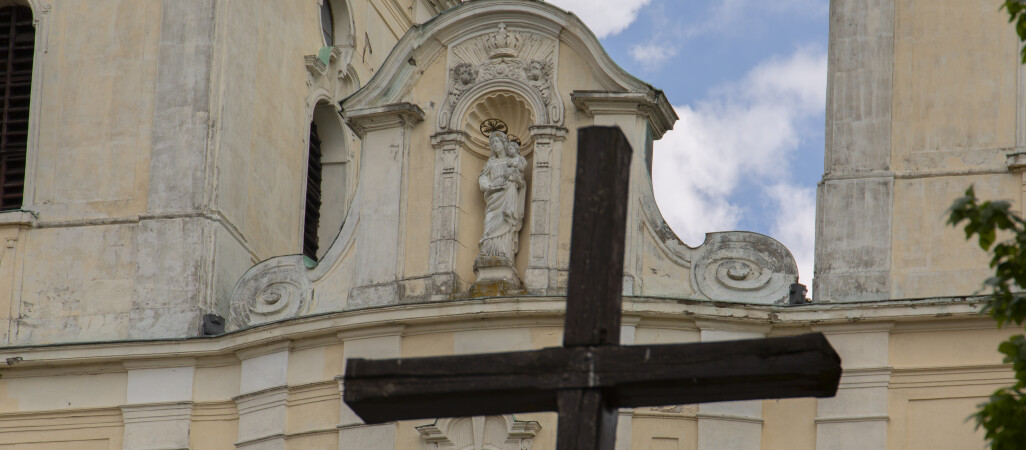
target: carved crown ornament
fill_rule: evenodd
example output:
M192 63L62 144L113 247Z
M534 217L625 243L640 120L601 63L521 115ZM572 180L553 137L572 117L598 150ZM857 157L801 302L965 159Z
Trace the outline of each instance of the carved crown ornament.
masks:
M528 108L537 110L533 115L534 125L558 124L562 122L563 105L555 86L556 41L527 31L512 31L505 23L500 23L494 31L468 40L450 49L447 96L439 113L438 127L441 131L456 127L453 115L460 114L459 108L468 96L477 97L495 91L504 91L527 97Z

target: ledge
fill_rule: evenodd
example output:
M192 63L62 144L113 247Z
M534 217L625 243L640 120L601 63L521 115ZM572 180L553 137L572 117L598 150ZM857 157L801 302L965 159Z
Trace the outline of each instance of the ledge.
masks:
M571 100L578 110L590 116L609 114L639 114L647 115L653 128L653 139L660 139L664 133L672 128L678 117L662 91L653 89L649 92L616 92L577 90L571 93Z
M0 212L0 227L9 226L31 227L35 227L38 220L37 215L35 212L24 210L13 210L9 211Z
M566 298L557 296L518 297L466 299L371 308L307 316L267 323L218 336L154 340L67 343L0 348L0 368L6 374L49 366L64 366L152 360L158 358L191 358L234 357L236 352L276 345L287 346L289 341L315 339L325 343L341 342L354 336L376 335L384 332L408 335L427 328L451 330L537 326L558 326L563 319ZM624 321L638 321L640 328L651 322L663 327L671 325L683 330L698 329L696 322L727 327L742 324L764 324L770 327L769 335L789 335L812 326L828 324L916 324L916 330L964 329L967 323L985 320L977 313L984 302L981 298L946 298L819 304L790 307L779 305L756 305L703 300L644 297L625 297L623 303ZM15 362L3 366L8 359Z
M361 108L348 110L342 113L346 123L363 139L368 132L403 126L411 126L423 120L425 113L420 107L414 104L404 102L381 106Z
M1006 163L1008 170L1013 172L1026 170L1026 152L1021 148L1017 148L1015 152L1006 154Z

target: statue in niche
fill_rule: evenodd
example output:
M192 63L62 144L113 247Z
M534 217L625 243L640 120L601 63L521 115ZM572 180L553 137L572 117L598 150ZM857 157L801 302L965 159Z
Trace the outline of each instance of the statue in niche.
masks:
M525 205L526 185L524 178L524 170L527 164L526 159L519 153L519 145L508 140L505 133L501 131L492 131L489 136L489 143L491 154L479 177L479 187L484 194L486 204L483 235L479 243L480 250L479 259L490 257L503 259L511 266L519 247L518 235L522 225Z

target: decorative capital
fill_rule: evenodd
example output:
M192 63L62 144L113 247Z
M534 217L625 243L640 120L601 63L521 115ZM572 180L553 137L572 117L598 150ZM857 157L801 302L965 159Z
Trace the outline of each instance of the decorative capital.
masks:
M531 136L538 140L560 141L565 140L568 131L565 127L546 125L535 125L529 127Z
M468 137L466 132L456 130L458 131L449 131L437 133L431 136L431 144L436 149L445 149L451 147L457 146L465 142Z
M654 90L647 92L615 92L582 90L571 92L571 98L572 102L578 110L590 116L614 114L635 114L645 116L649 119L655 139L661 138L664 133L672 128L678 117L662 91Z
M423 120L424 112L418 105L404 102L375 107L355 109L343 112L343 116L346 122L360 137L364 138L367 132L399 127L410 127Z

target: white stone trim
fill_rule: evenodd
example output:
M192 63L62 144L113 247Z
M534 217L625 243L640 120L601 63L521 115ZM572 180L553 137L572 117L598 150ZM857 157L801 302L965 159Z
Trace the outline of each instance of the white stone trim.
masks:
M287 414L287 404L288 390L287 386L280 386L233 397L238 409L238 436L235 444L236 448L284 449Z
M727 414L706 413L698 412L695 417L700 420L714 420L732 422L736 422L762 425L765 420L761 417ZM761 402L761 399L756 401Z
M845 423L864 422L889 422L889 416L885 415L860 415L858 416L843 416L822 418L818 417L814 419L816 424Z
M39 151L38 147L42 106L42 97L45 88L43 84L43 75L45 71L45 61L48 50L51 4L44 0L27 0L28 6L32 9L35 32L32 78L30 97L29 126L26 145L26 164L23 191L23 207L28 208L35 203L35 173Z
M150 450L189 449L190 424L192 405L191 401L177 402L125 405L121 405L124 427L124 437L123 448L127 450Z
M377 333L375 329L403 324L407 326L452 326L465 322L481 323L504 319L547 324L562 321L566 299L559 296L538 296L452 301L403 305L337 312L288 320L271 327L262 327L238 331L213 338L208 337L179 340L156 340L126 344L116 342L0 348L0 363L8 358L21 357L21 361L6 368L5 377L14 377L29 370L49 370L50 366L74 365L79 366L116 360L155 359L169 356L203 358L233 357L236 351L264 346L276 342L339 333ZM979 310L985 303L983 299L949 298L915 301L906 300L820 304L791 307L778 305L724 304L704 300L631 296L623 299L625 317L639 317L643 324L673 318L686 325L696 320L709 320L725 323L771 323L774 330L784 330L812 322L840 325L852 323L908 323L933 322L938 330L944 330L947 324L961 330L966 320L979 319Z

